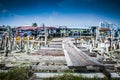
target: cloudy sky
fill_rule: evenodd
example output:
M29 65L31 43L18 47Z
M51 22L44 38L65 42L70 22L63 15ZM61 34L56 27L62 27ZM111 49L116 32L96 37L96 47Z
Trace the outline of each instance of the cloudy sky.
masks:
M45 25L52 26L56 26L63 25L71 27L79 27L95 25L99 25L99 22L102 21L107 21L111 23L120 24L120 0L0 0L0 25L8 25L15 26L28 25L32 25L32 23L37 22L38 25L42 25L44 23Z

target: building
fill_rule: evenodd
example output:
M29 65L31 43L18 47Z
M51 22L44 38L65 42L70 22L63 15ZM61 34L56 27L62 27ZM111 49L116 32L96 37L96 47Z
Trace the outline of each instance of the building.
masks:
M108 22L103 21L99 23L99 27L104 28L111 28L113 24L108 23Z
M117 28L115 24L106 22L104 21L100 22L99 25L100 29L99 27L100 33L101 36L107 36L105 35L111 36L112 33L116 32L116 28Z
M39 27L41 26L36 27L28 26L21 26L19 27L18 27L14 30L16 30L16 35L19 35L20 36L25 34L30 35L28 36L32 35L36 36L43 33L46 28L47 37L55 36L56 32L56 29L58 28L49 26L45 26ZM28 33L29 33L30 34L28 34Z

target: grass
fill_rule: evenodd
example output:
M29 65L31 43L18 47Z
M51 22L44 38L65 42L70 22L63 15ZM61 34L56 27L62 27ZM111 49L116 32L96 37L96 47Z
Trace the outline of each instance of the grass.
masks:
M75 76L70 73L64 73L64 75L60 76L53 77L45 79L43 80L109 80L107 78L101 79L97 78L97 76L96 76L93 78L88 78L81 76L83 75L77 76Z
M32 74L28 69L22 68L15 68L11 69L6 72L0 72L0 80L28 80L32 75Z

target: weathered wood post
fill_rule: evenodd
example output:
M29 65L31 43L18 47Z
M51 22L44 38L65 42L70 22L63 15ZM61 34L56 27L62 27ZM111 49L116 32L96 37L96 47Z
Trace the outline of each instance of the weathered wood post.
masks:
M16 37L14 37L14 42L13 49L16 50L17 50L17 44Z
M75 44L77 48L77 38L75 38Z
M40 36L38 36L39 38L39 43L38 41L39 47L40 50L41 46L41 40Z
M10 53L11 51L11 41L9 36L8 38L8 49Z
M100 32L99 31L99 27L100 26L96 27L96 42L98 40Z
M24 38L20 37L20 52L22 52L23 46L23 39Z
M118 46L119 44L119 50L120 48L120 41L119 39Z
M33 40L31 40L30 43L30 49L32 52L33 48Z
M40 49L42 45L42 38L40 36Z
M2 49L2 37L0 37L0 49Z
M95 41L93 37L92 40L92 47L95 48Z
M27 37L24 37L23 41L24 45L24 49L27 53L27 46L28 48L27 41Z
M32 51L33 50L34 38L33 36L30 36L29 40L30 40L29 44L30 42L30 50Z
M13 51L15 48L15 37L14 39L15 35L13 32L12 40L12 44L11 47Z
M88 45L90 46L90 50L89 48L91 54L92 52L92 44Z
M9 25L8 27L7 25L8 29L8 41L9 49L8 49L11 54L12 48L12 31Z
M16 45L16 41L14 36L13 38L13 42L12 40L13 44L12 49L15 50Z
M7 33L5 33L5 43L4 47L5 45L4 50L4 56L7 57L8 55L8 40L9 38Z
M116 43L114 41L113 44L114 50L116 50Z
M30 43L29 38L30 40L30 36L27 36L27 48L26 52L29 53Z
M1 37L1 45L0 45L2 50L3 48L4 50L4 41L5 43L4 38L5 37Z
M9 34L9 40L8 38L9 42L8 40L9 46L9 51L11 54L12 50L13 44L12 36L11 38Z
M85 40L81 39L82 44L81 44L83 47L83 41Z
M107 54L109 52L110 42L107 40L105 40L105 44L106 52Z
M48 36L47 31L47 29L46 26L44 32L45 30L45 46L47 43L47 34Z
M112 50L113 46L113 33L112 35L113 31L111 27L111 35L110 46L110 50Z

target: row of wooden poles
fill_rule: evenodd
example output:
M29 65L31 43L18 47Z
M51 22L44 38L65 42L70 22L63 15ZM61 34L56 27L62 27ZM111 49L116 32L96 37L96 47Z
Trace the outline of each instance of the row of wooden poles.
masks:
M42 46L40 45L44 45L44 43L43 39L41 39L43 40L39 39L39 36L36 40L33 36L29 37L28 36L24 37L12 37L6 36L3 38L2 36L0 39L0 47L1 45L0 50L3 51L4 51L4 55L7 56L8 56L8 53L12 53L11 52L16 50L22 52L24 51L28 53L31 49L31 51L34 49L38 49Z
M90 41L86 41L88 44L89 42L90 48L90 52L93 52L91 50L94 48L100 48L104 47L105 49L106 54L107 53L112 50L115 50L120 49L120 41L115 41L101 40L96 42L96 40L95 39L91 39L92 44L91 42L90 44ZM84 44L84 39L81 39L82 45ZM76 38L75 43L77 43L78 42ZM77 45L76 44L76 46L77 46Z

